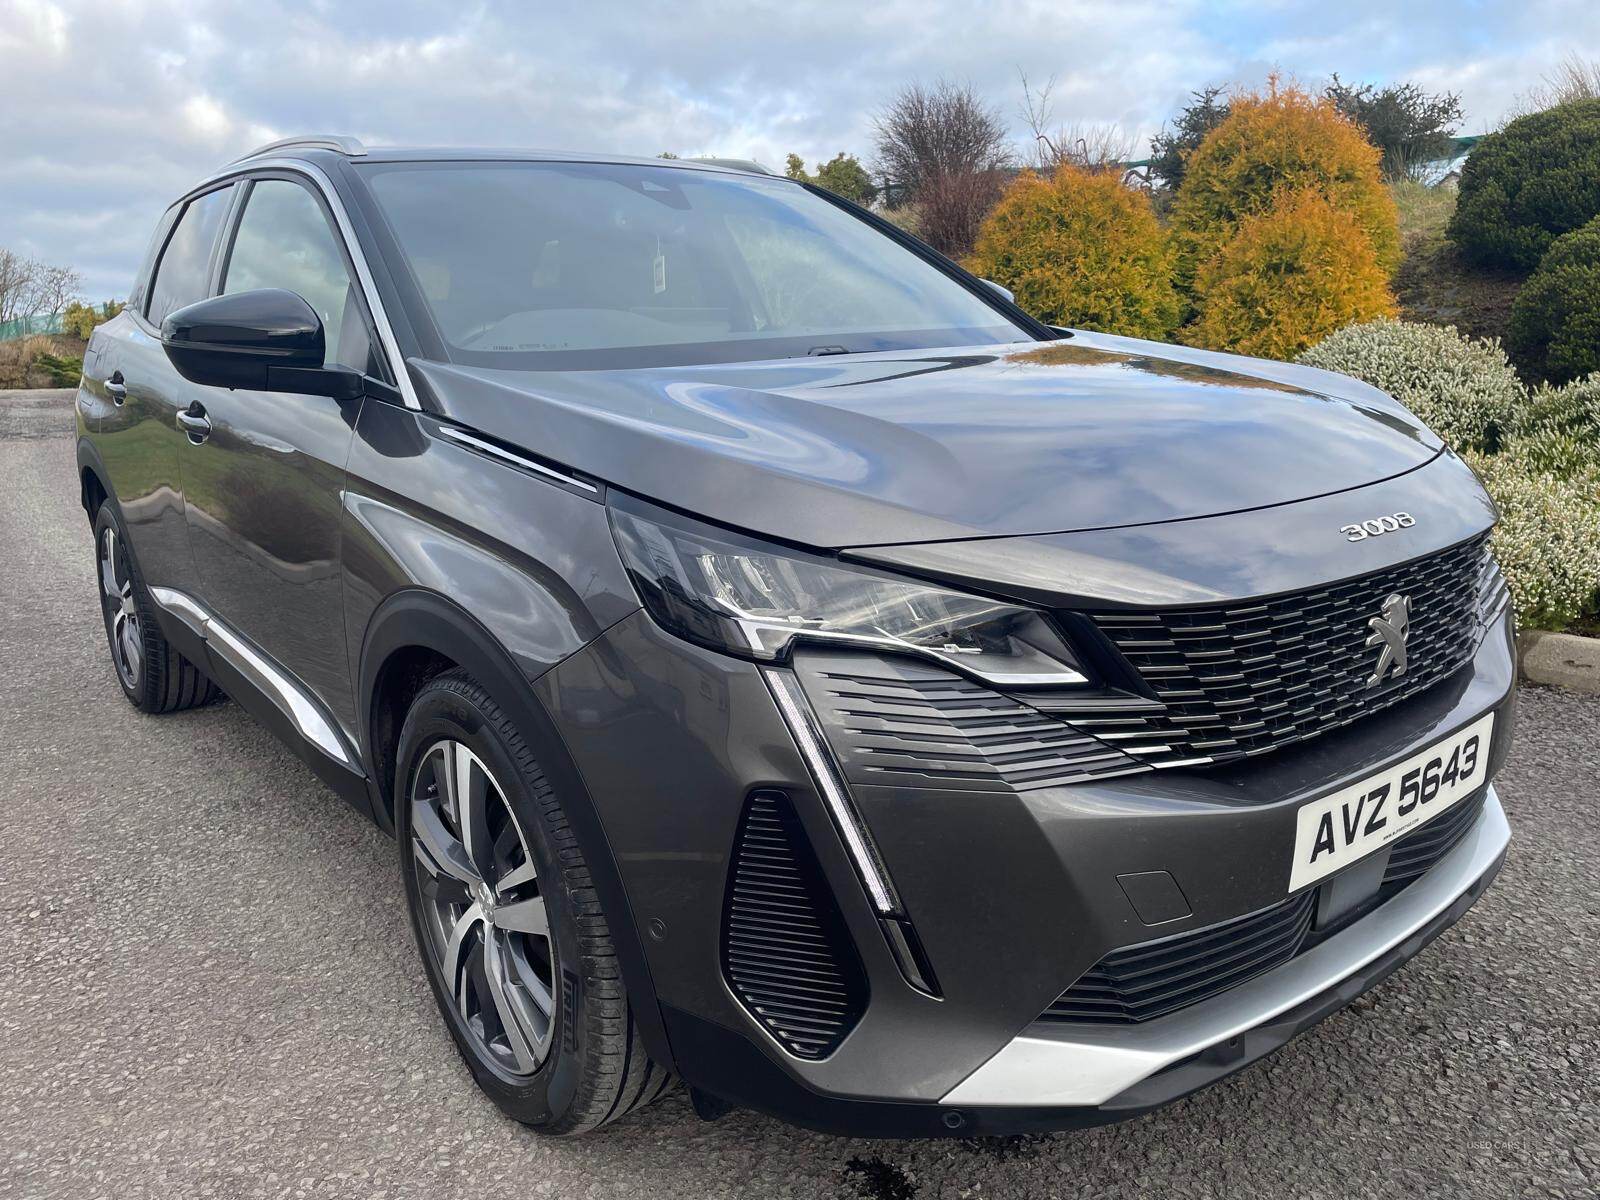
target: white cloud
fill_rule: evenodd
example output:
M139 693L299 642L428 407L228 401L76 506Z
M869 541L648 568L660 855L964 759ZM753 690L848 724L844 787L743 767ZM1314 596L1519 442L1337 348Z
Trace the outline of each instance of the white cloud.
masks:
M845 150L869 157L873 113L899 84L941 76L968 81L1000 108L1021 140L1019 67L1036 83L1054 76L1057 120L1119 124L1148 138L1192 90L1210 82L1257 81L1274 62L1311 83L1334 69L1349 80L1409 78L1462 91L1473 128L1486 125L1572 48L1600 47L1600 7L1581 0L1509 0L1475 6L1469 23L1452 0L1348 0L1339 11L1280 0L993 0L884 0L876 5L682 0L670 6L594 0L583 6L461 4L460 0L344 0L336 4L265 0L152 0L114 4L83 0L0 0L0 72L9 102L0 110L0 244L80 267L96 296L123 293L159 211L190 183L228 159L287 132L349 132L377 144L513 145L750 156L778 165L791 150L814 162Z
M235 124L220 104L208 95L197 95L191 97L183 103L181 110L182 117L191 131L201 138L213 142L227 138Z
M70 22L65 10L48 0L12 0L5 10L0 11L0 54L41 54L54 58L64 55L68 47Z

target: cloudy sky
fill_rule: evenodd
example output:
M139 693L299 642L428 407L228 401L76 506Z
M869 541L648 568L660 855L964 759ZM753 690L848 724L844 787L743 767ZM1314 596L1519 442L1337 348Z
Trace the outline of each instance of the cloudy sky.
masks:
M1057 120L1120 124L1144 142L1194 87L1260 81L1273 66L1316 85L1336 70L1345 80L1410 80L1462 93L1470 133L1492 127L1507 107L1569 53L1600 57L1600 4L1592 0L1404 0L1161 2L1129 0L880 0L876 3L732 3L725 0L565 4L411 0L0 0L0 245L80 269L90 297L122 296L159 210L195 178L260 143L295 132L348 132L374 144L512 145L754 157L779 166L789 150L815 160L845 149L869 157L872 112L902 83L944 76L973 83L1020 129L1018 69L1037 82L1054 77Z

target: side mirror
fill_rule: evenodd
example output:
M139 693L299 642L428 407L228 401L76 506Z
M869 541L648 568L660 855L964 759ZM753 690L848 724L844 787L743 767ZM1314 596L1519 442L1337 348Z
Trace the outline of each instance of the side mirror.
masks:
M981 282L1008 302L1015 303L1014 293L1010 290L992 280L982 279Z
M295 293L279 289L265 289L217 296L171 312L162 323L162 344L171 363L184 378L197 384L235 389L305 393L344 399L362 395L362 376L346 367L324 367L325 337L321 319L307 301Z

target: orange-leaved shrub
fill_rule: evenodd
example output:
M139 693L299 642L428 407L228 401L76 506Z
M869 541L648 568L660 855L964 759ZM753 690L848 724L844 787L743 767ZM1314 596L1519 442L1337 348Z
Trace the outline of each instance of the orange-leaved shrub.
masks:
M1170 338L1183 308L1172 282L1171 252L1148 197L1125 187L1114 173L1094 173L1065 164L1047 178L1026 170L1014 182L982 224L974 252L965 263L969 269L1014 291L1019 306L1048 323L1154 339Z
M1180 290L1199 292L1203 264L1230 245L1245 222L1271 211L1285 193L1316 192L1350 218L1369 242L1375 263L1387 276L1400 262L1400 245L1396 207L1381 178L1381 152L1367 141L1361 129L1338 112L1328 99L1273 79L1265 93L1241 93L1230 99L1229 114L1188 158L1171 219Z
M1239 221L1229 242L1200 262L1194 284L1198 307L1194 321L1183 329L1183 339L1193 345L1270 358L1288 359L1345 325L1395 314L1396 305L1387 285L1387 274L1357 215L1337 205L1316 188L1280 193L1267 209Z

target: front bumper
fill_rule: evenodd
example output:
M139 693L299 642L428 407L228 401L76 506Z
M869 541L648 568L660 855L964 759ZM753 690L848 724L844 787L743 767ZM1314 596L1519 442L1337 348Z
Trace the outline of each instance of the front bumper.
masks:
M1162 1074L1193 1059L1206 1060L1182 1079L1198 1086L1261 1056L1370 987L1460 917L1498 872L1510 840L1510 829L1492 785L1484 808L1465 837L1426 874L1379 908L1279 967L1216 996L1155 1021L1125 1026L1032 1025L940 1100L945 1106L1108 1106L1115 1109L1139 1103L1141 1095L1159 1102L1183 1094L1155 1081ZM1156 1084L1142 1093L1129 1091L1145 1080Z
M1493 877L1509 834L1492 793L1470 832L1419 881L1290 962L1198 1005L1134 1026L1046 1025L1037 1019L1062 990L1110 950L1229 919L1283 900L1297 807L1444 737L1491 709L1500 713L1485 775L1492 779L1510 741L1514 673L1509 619L1502 616L1469 665L1446 681L1376 717L1242 765L1209 771L1174 771L1015 793L940 785L855 787L853 798L914 924L940 987L936 998L909 984L794 739L756 667L673 640L638 613L536 683L538 692L574 759L603 824L648 961L648 989L660 1008L675 1069L697 1089L816 1128L888 1136L1009 1133L1103 1123L1144 1111L1246 1065L1371 986L1460 916ZM790 796L870 983L866 1008L841 1046L817 1062L790 1055L731 990L719 955L732 854L747 797L765 788ZM1173 873L1193 911L1155 930L1141 921L1116 877L1151 870Z

